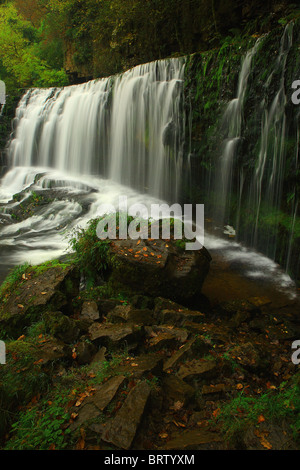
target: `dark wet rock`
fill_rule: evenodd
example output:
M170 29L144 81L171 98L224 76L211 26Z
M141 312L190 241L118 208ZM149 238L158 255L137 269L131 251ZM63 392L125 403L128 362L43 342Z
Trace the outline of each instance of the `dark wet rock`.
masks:
M106 360L105 356L107 349L106 347L101 347L96 353L92 359L91 363L94 364L101 363L105 361Z
M150 373L152 376L161 377L163 370L163 359L160 354L156 353L147 353L132 358L128 358L128 360L117 368L118 373L125 374L138 379L149 376Z
M107 316L107 321L114 323L121 323L128 322L133 324L144 325L152 325L154 322L153 310L152 312L150 309L138 309L134 308L130 305L119 305L114 308Z
M199 360L195 359L190 361L183 364L180 368L178 372L178 377L185 381L190 382L194 380L199 380L208 379L214 377L219 373L218 368L216 362L213 360Z
M107 321L111 323L122 323L127 322L128 314L131 310L131 306L122 304L116 306L108 313L107 317Z
M144 240L138 241L129 239L127 240L118 240L110 244L110 250L113 261L112 264L112 273L110 277L110 281L111 285L118 286L136 294L150 295L154 297L160 296L164 296L173 300L186 303L195 298L200 294L203 282L208 272L211 258L205 249L181 252L174 243L165 241L160 239L156 240Z
M71 360L72 354L71 347L67 346L64 342L60 341L55 338L48 337L44 342L38 345L38 354L39 360L43 360L43 364L51 363L62 360L66 359Z
M111 422L107 426L106 430L102 436L102 440L103 440L112 444L119 448L128 450L130 448L142 419L150 395L151 389L147 382L141 381L130 391L124 403Z
M220 395L225 393L231 391L231 387L225 384L212 384L208 385L203 385L203 386L201 391L202 395L216 395L214 394Z
M95 420L100 417L100 410L92 403L85 403L77 412L78 416L76 418L71 424L69 428L71 432L73 432L80 428L83 424L86 429L88 427L89 423L90 422Z
M25 275L18 285L16 291L9 293L5 304L0 310L0 324L7 332L11 332L14 336L22 333L24 327L42 318L42 315L47 311L55 311L59 310L70 315L72 311L69 294L79 288L79 274L77 268L73 266L55 266L45 270L40 274L35 275L33 269L32 274Z
M248 298L248 302L254 306L258 308L268 305L269 305L273 302L267 297L250 297L252 298Z
M229 323L230 327L237 328L243 323L246 322L251 319L251 313L248 311L242 311L240 310L236 312L230 320Z
M257 371L270 368L270 359L269 354L265 348L263 352L260 347L249 342L234 346L230 351L231 357L233 357L240 366L251 371Z
M81 341L75 346L76 358L78 364L83 365L91 363L92 360L96 353L97 349L94 345L89 342L85 341Z
M238 300L233 301L220 303L217 308L219 314L222 315L226 316L231 318L232 317L239 312L248 312L248 313L253 315L254 316L255 314L260 312L260 306L257 300L256 304L255 301L251 302L247 299L243 300Z
M81 311L79 318L83 320L94 321L96 321L100 319L100 317L97 304L95 301L87 301L83 303Z
M175 347L179 344L184 343L188 338L188 334L184 329L174 328L170 326L157 326L153 328L149 338L146 343L147 347L150 351L157 351L165 348L170 349Z
M142 341L141 340L144 334L142 328L133 326L128 324L114 324L104 323L106 324L93 323L89 329L89 334L90 340L98 346L104 346L108 348L114 348L126 344L127 346L134 343L138 340Z
M185 382L177 376L171 374L165 376L162 381L162 389L167 401L172 403L177 402L181 402L185 406L192 400L196 392L194 388Z
M154 321L153 311L149 310L151 309L131 309L128 314L127 317L127 321L136 324L148 326L154 324L155 320Z
M281 423L271 424L273 423L263 422L259 427L251 425L236 437L237 443L239 449L256 450L286 450L298 450L299 447L295 439L287 422L283 421Z
M137 295L139 294L135 295L131 298L131 302L132 306L138 309L151 309L151 311L154 307L154 299L151 297L150 297L143 295Z
M122 302L118 300L110 299L102 299L98 301L97 300L98 311L99 309L99 314L104 317L106 317L108 313L112 311L115 307L119 305L120 307L122 304Z
M75 342L78 338L80 333L80 329L77 321L65 315L60 312L50 312L52 311L44 313L43 317L45 324L46 329L50 334L59 339L69 344Z
M95 387L95 391L93 395L86 400L86 403L91 403L97 407L102 412L109 404L112 401L125 379L125 377L121 375L116 376L111 378L101 385Z
M205 428L200 429L186 430L180 432L174 433L165 445L159 447L159 450L174 450L178 449L187 450L191 449L196 450L202 450L206 449L209 444L214 443L222 442L222 437L217 433Z
M167 359L165 360L164 365L164 371L175 368L178 363L188 356L190 356L192 353L191 349L197 338L193 338L190 340L176 351Z
M206 317L202 313L185 309L180 311L170 310L165 309L159 312L157 318L159 322L165 324L169 324L177 326L184 326L186 322L192 322L199 323L203 322L204 317Z

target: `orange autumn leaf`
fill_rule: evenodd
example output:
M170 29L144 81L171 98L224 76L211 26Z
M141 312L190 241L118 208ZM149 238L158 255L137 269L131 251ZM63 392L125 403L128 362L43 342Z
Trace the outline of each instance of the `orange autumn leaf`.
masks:
M269 434L265 432L260 432L258 429L254 431L254 433L259 439L262 446L268 450L272 449L272 444L268 441L267 440L265 436Z
M76 445L76 450L83 450L85 446L85 440L81 437L78 441Z
M261 423L265 421L265 417L262 415L261 414L258 418L258 423Z

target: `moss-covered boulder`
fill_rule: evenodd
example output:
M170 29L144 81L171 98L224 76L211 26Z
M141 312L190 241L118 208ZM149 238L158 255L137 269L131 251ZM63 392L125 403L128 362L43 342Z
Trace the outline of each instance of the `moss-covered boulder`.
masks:
M78 268L71 264L65 264L57 262L51 262L33 267L28 265L24 267L23 272L19 269L15 276L10 277L1 287L0 303L0 324L1 330L14 337L21 335L25 327L39 320L46 312L53 311L60 311L67 314L72 314L72 299L74 295L78 294L80 278Z

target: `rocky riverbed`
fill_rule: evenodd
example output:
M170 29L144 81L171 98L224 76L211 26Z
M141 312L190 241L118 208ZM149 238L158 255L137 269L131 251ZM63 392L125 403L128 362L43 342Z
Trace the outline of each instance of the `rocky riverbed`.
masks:
M140 241L130 241L130 246L118 241L110 249L118 255L119 263L115 263L114 286L118 280L119 289L108 295L107 281L88 289L82 283L82 277L73 256L36 266L26 266L2 286L1 295L0 326L2 334L6 333L7 363L0 368L1 426L2 449L109 449L118 450L141 449L162 450L193 449L299 449L296 417L299 405L299 367L291 361L292 341L300 339L300 325L297 313L297 300L283 302L264 296L219 300L215 294L212 302L200 293L204 281L204 292L213 292L212 280L205 286L210 260L206 251L200 259L204 270L198 291L180 291L175 285L169 289L166 283L154 283L152 296L150 286L145 294L142 288L146 273L158 268L164 271L169 255L174 261L176 250L170 241L159 241L158 247L147 245ZM195 263L193 259L193 269L182 269L179 276L183 286L189 277L194 275ZM178 257L169 280L178 282L178 269L182 262ZM131 282L130 292L121 293L122 271L124 288ZM130 278L130 273L139 274L139 282ZM196 309L195 292L199 301Z

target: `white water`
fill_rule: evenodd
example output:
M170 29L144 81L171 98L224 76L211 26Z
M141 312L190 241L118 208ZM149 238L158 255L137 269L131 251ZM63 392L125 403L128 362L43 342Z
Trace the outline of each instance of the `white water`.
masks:
M184 123L180 117L180 106L182 102L184 67L184 59L158 61L136 67L117 77L91 81L85 84L57 89L31 90L22 98L16 113L16 135L10 146L9 157L14 166L37 166L50 167L80 175L100 175L158 197L164 197L171 194L176 198L179 192L182 175L182 152Z
M182 119L184 59L173 59L139 66L119 76L60 89L42 89L30 90L22 99L17 110L14 125L16 132L8 150L12 167L0 183L0 202L4 203L0 220L2 227L0 233L0 253L2 266L9 266L26 262L35 264L63 255L69 248L68 240L73 229L85 226L90 219L102 215L101 206L106 203L113 204L117 210L120 196L127 196L128 204L141 203L150 208L150 204L161 203L165 199L177 202L182 179L190 169L183 166L182 157L185 124ZM279 275L274 278L274 269L266 269L270 264L270 260L243 248L239 244L224 245L224 241L207 237L207 247L214 251L220 243L225 256L232 260L233 252L239 255L244 271L252 278L258 271L286 287L287 280ZM8 210L18 206L22 201L16 202L11 199L14 194L24 191L24 199L34 191L48 191L53 189L57 195L48 205L38 207L34 215L21 222L15 222L8 214ZM229 141L233 143L239 135L241 114L240 109L245 89L244 79L249 72L252 51L247 55L235 105L236 125ZM255 258L255 266L250 268L249 260Z
M243 106L248 83L248 79L251 69L252 59L257 52L262 38L259 38L253 48L248 51L242 62L241 69L239 76L237 94L235 98L229 102L225 111L222 121L222 126L225 131L225 139L223 145L223 151L218 168L215 184L215 189L219 196L218 212L215 218L222 224L227 223L226 216L227 207L229 206L233 173L233 168L235 164L236 151L242 135Z

